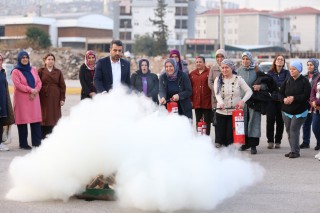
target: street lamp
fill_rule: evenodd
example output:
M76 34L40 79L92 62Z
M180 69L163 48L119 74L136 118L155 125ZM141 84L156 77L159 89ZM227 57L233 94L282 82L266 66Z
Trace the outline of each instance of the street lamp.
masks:
M220 21L219 25L219 29L220 49L224 49L225 48L224 45L224 37L223 33L224 35L223 30L224 28L223 24L224 26L223 17L223 0L220 0L220 17L219 21Z

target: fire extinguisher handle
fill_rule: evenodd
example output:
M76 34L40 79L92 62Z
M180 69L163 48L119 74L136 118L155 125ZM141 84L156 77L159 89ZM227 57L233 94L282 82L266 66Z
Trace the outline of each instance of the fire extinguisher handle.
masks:
M231 109L236 109L238 108L230 107L226 107L227 108L223 108L226 110ZM218 110L222 110L224 109L222 108L215 108L214 109Z

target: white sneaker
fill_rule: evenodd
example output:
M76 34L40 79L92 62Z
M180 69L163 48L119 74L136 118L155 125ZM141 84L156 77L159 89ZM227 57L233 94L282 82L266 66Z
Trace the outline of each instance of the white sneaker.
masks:
M0 145L0 151L9 151L9 148L2 143Z
M320 151L319 153L315 155L315 157L317 160L320 156Z

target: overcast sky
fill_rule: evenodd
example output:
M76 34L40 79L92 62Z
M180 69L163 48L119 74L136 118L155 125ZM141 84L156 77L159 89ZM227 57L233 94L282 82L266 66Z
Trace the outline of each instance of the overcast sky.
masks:
M224 0L239 4L242 9L243 7L252 8L262 10L262 9L267 10L279 10L279 5L281 10L287 9L290 8L303 7L307 6L315 8L320 10L320 0Z

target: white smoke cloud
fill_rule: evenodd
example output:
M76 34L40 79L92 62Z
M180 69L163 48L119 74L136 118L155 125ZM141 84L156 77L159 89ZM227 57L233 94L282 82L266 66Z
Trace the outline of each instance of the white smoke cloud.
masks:
M232 196L237 192L261 180L264 174L264 168L238 153L235 147L217 150L213 146L209 137L196 135L192 126L186 117L175 115L168 115L164 108L159 109L147 98L133 94L127 94L126 89L122 88L105 95L98 95L92 100L87 99L71 109L70 115L61 119L51 135L43 141L40 147L23 157L16 157L12 162L9 168L13 186L7 194L7 199L26 202L58 199L66 201L75 194L82 192L90 180L98 174L109 175L116 171L117 191L119 204L124 207L133 207L146 210L172 211L182 209L212 210L225 199Z

